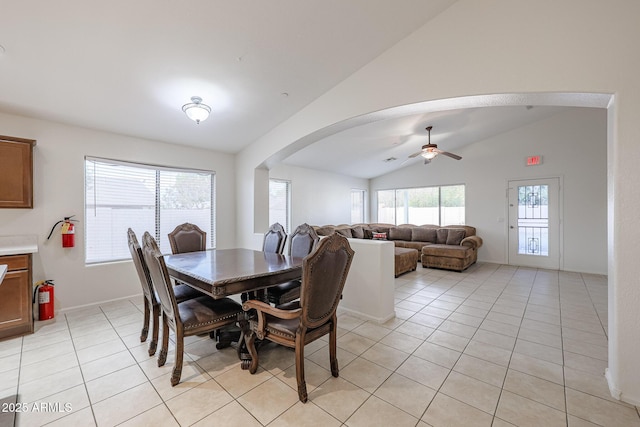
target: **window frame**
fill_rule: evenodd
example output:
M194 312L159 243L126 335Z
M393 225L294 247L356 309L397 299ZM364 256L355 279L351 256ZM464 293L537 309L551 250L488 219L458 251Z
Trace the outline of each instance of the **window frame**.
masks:
M443 206L443 197L442 192L443 188L452 187L462 187L463 197L463 205L464 211L462 223L453 224L449 223L444 225L462 225L466 224L466 184L446 184L420 187L394 188L376 190L376 203L377 207L376 212L378 222L382 222L380 212L380 192L393 192L392 203L393 221L388 221L395 225L408 224L409 210L407 193L412 190L433 189L438 189L438 200L437 210L438 220L436 225L443 226L443 216L442 209L447 206ZM399 207L398 198L399 192L405 192L402 205ZM398 208L403 208L403 215L398 215ZM387 203L389 202L389 195L386 195ZM401 217L401 221L399 223L399 217Z
M367 191L366 189L352 188L350 192L350 200L351 224L360 223L366 223L366 209ZM354 194L358 193L361 199L361 207L362 205L361 217L355 222L353 217L354 203Z
M284 228L286 233L289 234L291 231L291 215L292 185L291 180L280 179L276 178L269 178L269 223L270 225L278 221ZM272 182L286 185L285 215L286 219L284 224L279 220L272 218L272 207L271 186Z
M89 260L87 248L92 244L89 240L93 232L89 230L90 225L87 216L89 209L97 209L99 205L91 205L89 199L88 177L87 169L91 162L109 165L117 165L142 170L153 171L155 176L154 190L155 192L153 208L153 224L149 224L149 231L157 241L163 253L172 253L167 245L162 245L162 218L161 211L166 208L162 208L162 198L159 190L162 186L161 178L163 172L197 174L209 175L211 181L210 186L210 221L208 225L210 229L207 233L207 249L215 249L217 243L216 204L216 194L217 178L216 171L191 168L176 167L131 161L127 161L94 156L84 156L84 209L83 213L85 217L84 226L84 238L85 250L84 259L85 265L97 265L130 260L130 255L127 256L94 260ZM117 233L123 237L126 246L126 233ZM139 242L142 236L138 235Z

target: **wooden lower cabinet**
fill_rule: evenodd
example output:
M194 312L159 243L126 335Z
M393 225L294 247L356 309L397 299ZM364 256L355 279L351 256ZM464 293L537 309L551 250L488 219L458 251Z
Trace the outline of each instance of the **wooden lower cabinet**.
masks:
M22 255L18 255L0 256L0 264L4 264L8 265L8 270L0 286L0 340L23 335L33 333L34 328L32 308L32 280L31 257L30 253Z

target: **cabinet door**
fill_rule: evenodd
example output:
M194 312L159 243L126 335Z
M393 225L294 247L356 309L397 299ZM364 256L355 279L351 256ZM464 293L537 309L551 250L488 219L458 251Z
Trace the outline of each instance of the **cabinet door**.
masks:
M0 173L0 208L33 208L33 172L32 149L35 141L0 136Z
M32 298L29 283L29 273L26 269L7 273L0 287L0 339L33 331L32 312Z

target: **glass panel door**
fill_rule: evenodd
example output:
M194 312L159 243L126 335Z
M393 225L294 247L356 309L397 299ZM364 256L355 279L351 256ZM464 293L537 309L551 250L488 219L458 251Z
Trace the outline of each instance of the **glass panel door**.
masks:
M559 269L559 207L558 203L559 183L559 178L530 181L511 181L509 187L509 264L554 269Z

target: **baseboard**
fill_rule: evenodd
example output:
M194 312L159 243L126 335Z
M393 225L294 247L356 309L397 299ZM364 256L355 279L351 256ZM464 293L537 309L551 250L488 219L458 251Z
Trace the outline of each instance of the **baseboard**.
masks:
M119 301L133 299L138 298L142 298L142 293L138 293L140 294L135 294L130 296L117 298L93 303L75 306L64 308L57 311L55 313L63 313L80 309L88 308Z
M346 313L362 319L364 320L373 321L377 323L382 324L387 322L395 317L395 310L387 316L381 318L377 318L348 308L343 307L339 307L338 312L342 313Z
M640 406L640 398L626 395L623 394L622 391L617 388L615 383L611 376L610 371L607 367L605 370L605 377L612 397L623 402L628 403L635 406Z

